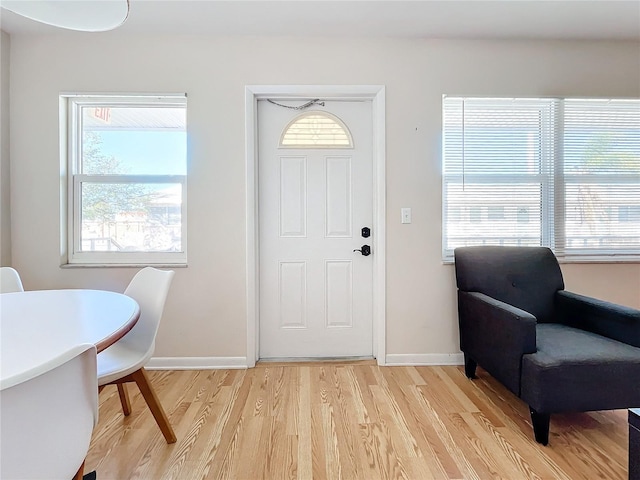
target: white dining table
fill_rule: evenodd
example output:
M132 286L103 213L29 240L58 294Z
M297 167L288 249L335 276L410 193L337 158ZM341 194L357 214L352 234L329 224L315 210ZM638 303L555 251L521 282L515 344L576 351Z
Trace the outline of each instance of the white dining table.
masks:
M124 336L136 323L140 315L140 308L135 300L123 294L108 291L80 289L42 290L0 294L0 389L8 388L33 376L33 371L75 346L90 343L96 346L98 353Z

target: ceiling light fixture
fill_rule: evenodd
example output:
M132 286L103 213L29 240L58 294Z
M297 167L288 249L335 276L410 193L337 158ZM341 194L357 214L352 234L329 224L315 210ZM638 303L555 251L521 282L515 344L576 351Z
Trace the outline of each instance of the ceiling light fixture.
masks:
M129 0L0 0L0 4L2 8L35 21L62 28L73 30L89 32L98 32L111 30L123 25L129 13Z

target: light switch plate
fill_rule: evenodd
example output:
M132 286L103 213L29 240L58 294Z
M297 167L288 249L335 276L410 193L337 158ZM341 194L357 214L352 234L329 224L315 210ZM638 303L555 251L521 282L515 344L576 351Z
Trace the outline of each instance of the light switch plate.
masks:
M404 207L402 208L401 209L401 223L404 224L410 224L412 220L411 217L411 208L409 207Z

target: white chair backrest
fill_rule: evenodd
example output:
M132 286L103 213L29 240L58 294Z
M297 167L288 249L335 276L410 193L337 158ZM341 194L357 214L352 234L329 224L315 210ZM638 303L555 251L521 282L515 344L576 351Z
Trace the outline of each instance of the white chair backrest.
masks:
M0 267L0 293L20 292L24 291L20 276L16 270L10 267Z
M98 420L98 407L96 349L94 345L79 345L42 366L33 369L24 381L10 386L3 385L0 394L0 478L4 480L18 479L23 480L71 480L86 457L93 429Z
M124 336L119 342L123 342L142 354L152 355L155 344L155 339L162 316L167 295L174 275L174 271L165 271L150 267L145 267L134 276L124 293L136 300L140 308L140 318L131 331Z

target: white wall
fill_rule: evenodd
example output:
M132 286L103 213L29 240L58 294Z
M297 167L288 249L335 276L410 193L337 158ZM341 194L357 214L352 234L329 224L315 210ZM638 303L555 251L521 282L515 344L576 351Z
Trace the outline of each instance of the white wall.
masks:
M38 38L12 37L11 72L12 250L14 265L22 272L26 288L89 287L123 290L134 273L133 269L60 269L58 117L59 92L188 92L189 165L189 268L177 270L157 342L156 356L244 357L246 353L245 264L245 191L244 86L254 84L386 84L387 132L387 354L437 354L458 352L455 288L452 265L441 265L441 202L440 157L441 103L442 94L515 95L640 96L640 43L431 41L427 40L300 38L225 38L180 36L120 37L114 32L102 34L74 34ZM623 265L566 265L566 288L640 308L640 264ZM413 208L413 224L400 225L400 207Z
M10 207L10 186L9 131L9 97L10 87L9 83L10 59L10 36L3 31L0 31L0 265L7 266L11 266Z

